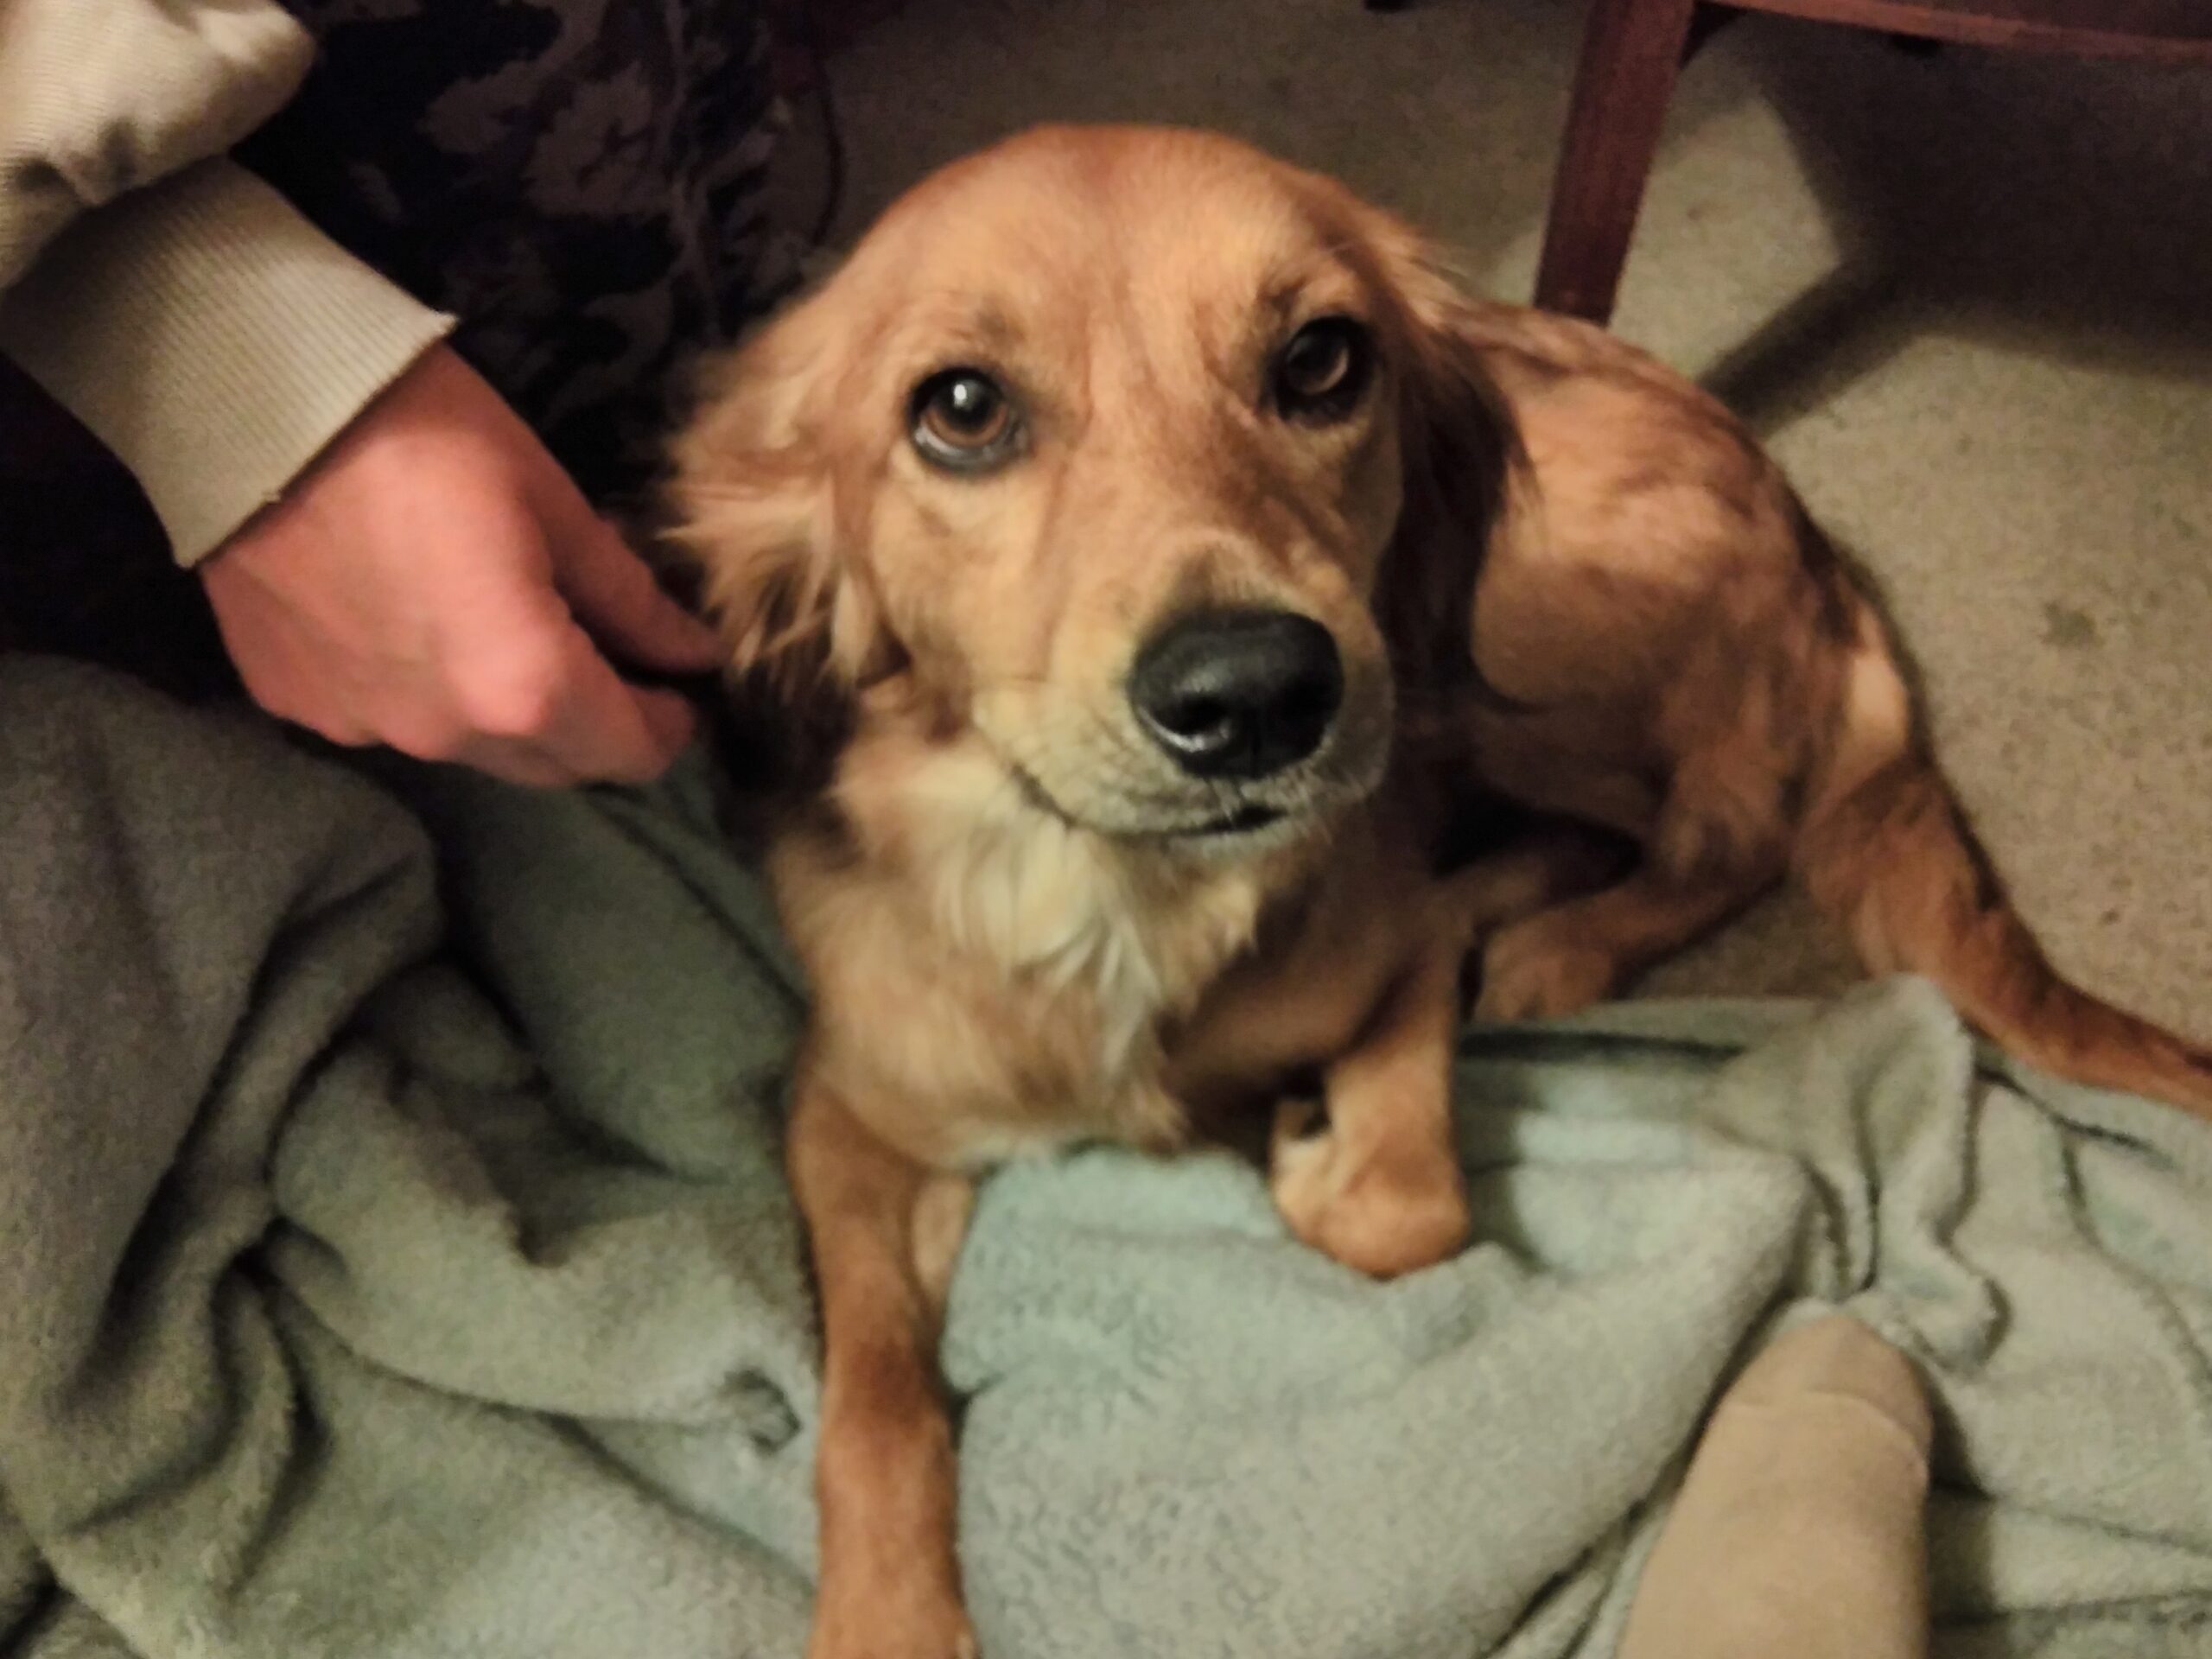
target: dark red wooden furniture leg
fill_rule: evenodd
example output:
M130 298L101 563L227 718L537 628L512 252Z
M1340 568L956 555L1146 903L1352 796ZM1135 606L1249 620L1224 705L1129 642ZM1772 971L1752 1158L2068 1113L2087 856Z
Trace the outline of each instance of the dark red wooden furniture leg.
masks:
M1605 323L1611 315L1623 267L1678 71L1688 47L1698 0L1592 0L1550 209L1535 296L1538 306Z

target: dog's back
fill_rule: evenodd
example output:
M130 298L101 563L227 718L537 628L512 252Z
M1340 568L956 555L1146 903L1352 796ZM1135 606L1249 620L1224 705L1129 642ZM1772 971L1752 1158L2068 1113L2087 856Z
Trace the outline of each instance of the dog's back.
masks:
M2062 1077L2145 1094L2212 1116L2212 1053L2088 995L2058 975L2017 912L1932 756L1907 672L1873 592L1811 519L1779 471L1719 404L1661 365L1587 325L1509 307L1470 304L1462 321L1499 383L1529 469L1491 543L1473 613L1474 649L1486 680L1520 706L1479 705L1467 717L1478 766L1518 798L1611 825L1643 845L1644 867L1619 888L1508 929L1489 945L1481 1010L1494 1017L1562 1013L1610 992L1626 975L1718 921L1782 874L1793 870L1873 971L1915 970L1939 983L1967 1018L2008 1049Z

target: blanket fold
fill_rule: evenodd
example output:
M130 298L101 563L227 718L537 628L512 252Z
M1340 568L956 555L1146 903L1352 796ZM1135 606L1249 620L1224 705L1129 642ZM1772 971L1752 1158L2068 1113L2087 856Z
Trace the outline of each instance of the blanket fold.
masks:
M779 1175L778 1109L804 991L757 880L726 850L701 760L654 790L542 796L435 769L404 769L392 789L290 749L262 724L184 710L85 669L0 660L0 1654L10 1659L312 1659L315 1656L798 1656L812 1566L815 1338L802 1238ZM1308 1655L1316 1659L1595 1659L1613 1650L1645 1558L1715 1392L1780 1331L1841 1307L1914 1360L1936 1411L1929 1566L1938 1654L2179 1655L2212 1648L2212 1135L2162 1107L2033 1078L1977 1050L1931 988L1899 980L1834 1003L1638 1004L1469 1038L1458 1090L1478 1236L1459 1259L1388 1287L1364 1282L1287 1239L1254 1171L1224 1154L1159 1161L1102 1148L1009 1171L987 1185L952 1293L944 1361L963 1407L963 1546L979 1631L991 1659Z

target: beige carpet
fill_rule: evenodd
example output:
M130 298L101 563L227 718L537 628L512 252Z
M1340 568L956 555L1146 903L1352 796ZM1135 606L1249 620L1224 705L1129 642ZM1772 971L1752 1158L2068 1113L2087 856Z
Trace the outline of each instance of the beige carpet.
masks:
M2212 1038L2212 75L1955 50L1924 60L1853 32L1756 18L1725 32L1692 67L1677 96L1616 326L1720 391L1769 437L1824 519L1878 574L1929 689L1939 747L2021 905L2065 969L2105 993ZM835 65L854 168L848 232L931 165L1038 119L1129 118L1211 124L1336 173L1461 247L1498 295L1526 298L1580 23L1573 0L1431 0L1400 15L1368 15L1355 0L914 0L902 15L870 30ZM1804 990L1840 983L1849 961L1808 909L1776 900L1652 977L1653 990Z

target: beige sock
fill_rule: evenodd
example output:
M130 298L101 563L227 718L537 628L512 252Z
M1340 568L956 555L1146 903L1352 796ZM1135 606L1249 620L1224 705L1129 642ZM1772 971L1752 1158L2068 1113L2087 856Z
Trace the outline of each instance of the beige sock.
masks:
M1932 1418L1915 1372L1902 1355L1855 1319L1838 1314L1789 1332L1763 1352L1723 1395L1695 1452L1683 1486L1646 1566L1618 1654L1623 1659L1920 1659L1929 1647L1924 1510Z

